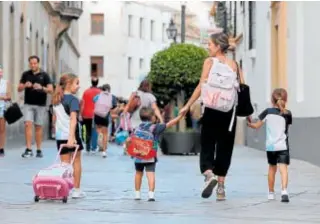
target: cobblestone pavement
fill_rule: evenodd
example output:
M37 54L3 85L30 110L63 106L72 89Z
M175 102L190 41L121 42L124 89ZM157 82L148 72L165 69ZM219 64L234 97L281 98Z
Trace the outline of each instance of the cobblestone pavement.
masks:
M143 187L143 200L139 202L133 200L133 164L130 158L122 155L121 147L111 146L107 159L91 155L83 155L83 188L87 193L87 198L80 200L69 200L67 204L49 201L33 202L33 192L31 184L31 178L38 170L47 166L53 161L56 151L54 141L46 141L44 145L45 158L40 159L34 158L24 159L20 156L22 149L9 149L6 157L0 159L0 224L67 224L122 223L148 223L157 224L164 223L183 224L222 223L232 224L271 223L291 224L298 223L320 223L320 208L319 181L320 168L299 160L293 160L290 169L290 185L291 201L288 205L280 203L279 198L280 194L279 177L277 182L278 200L270 202L266 199L267 187L267 166L264 152L239 146L235 148L232 167L227 182L227 194L228 200L224 202L216 202L214 198L204 199L200 198L200 192L203 182L203 178L199 173L198 156L160 156L157 168L157 179L156 202L147 202L147 185L145 180Z

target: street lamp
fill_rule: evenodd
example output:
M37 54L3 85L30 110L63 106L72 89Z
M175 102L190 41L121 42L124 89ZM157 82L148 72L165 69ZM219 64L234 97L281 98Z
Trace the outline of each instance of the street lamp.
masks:
M173 20L174 19L171 19L169 25L169 26L166 30L168 38L169 39L173 39L174 41L174 43L176 43L177 31L177 29Z
M186 31L185 27L186 13L186 6L187 2L186 1L182 1L181 4L181 43L184 43L185 41Z

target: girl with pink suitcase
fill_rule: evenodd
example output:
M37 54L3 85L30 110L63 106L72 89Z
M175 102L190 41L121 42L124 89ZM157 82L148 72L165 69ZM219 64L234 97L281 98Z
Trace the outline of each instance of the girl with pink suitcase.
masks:
M67 147L62 147L60 154L60 159L62 162L69 163L71 160L72 155L76 149L74 146L75 144L79 145L78 151L75 155L74 164L73 162L74 188L72 194L71 193L72 198L81 198L85 197L85 193L80 189L81 171L81 151L84 149L81 137L81 128L79 120L80 103L78 99L75 95L79 89L79 80L77 76L73 74L68 73L61 76L60 81L55 90L53 97L53 109L56 116L56 136L57 148L60 149L61 145L66 144L69 146Z

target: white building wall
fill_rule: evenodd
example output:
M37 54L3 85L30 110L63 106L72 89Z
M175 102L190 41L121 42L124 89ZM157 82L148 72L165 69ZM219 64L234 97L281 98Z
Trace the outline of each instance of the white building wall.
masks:
M318 117L320 114L320 107L317 101L318 97L317 91L320 80L318 73L318 57L320 50L320 46L314 37L318 36L319 30L310 25L320 17L320 13L317 13L320 8L320 2L287 2L287 29L288 33L287 38L287 66L288 88L289 97L288 102L288 106L294 113L294 117ZM248 50L248 24L248 4L246 1L244 13L238 1L237 26L237 33L243 33L242 40L236 49L236 55L237 61L243 60L243 69L247 83L250 85L252 101L257 105L258 113L270 104L270 99L272 91L271 86L271 21L270 1L256 2L256 49L252 50Z
M242 68L245 80L250 86L252 101L258 113L270 104L271 86L270 82L271 76L270 70L271 66L271 54L270 49L271 39L270 26L271 28L270 19L270 2L255 2L256 6L256 31L255 35L256 43L254 49L249 49L249 25L248 6L248 2L244 2L244 5L237 1L237 35L242 34L243 36L236 48L236 59L239 64L242 60Z
M295 117L320 117L319 90L320 77L319 74L319 59L320 45L317 38L320 34L320 31L316 25L320 18L319 9L320 11L320 2L287 2L288 8L287 6L288 40L287 45L288 50L287 55L288 62L287 63L289 95L289 104L290 108L294 113Z
M99 1L95 3L91 2L84 2L84 11L79 21L80 26L79 29L79 42L81 58L80 59L80 81L81 85L80 94L91 85L90 78L90 56L104 56L104 75L100 80L100 84L107 83L111 84L112 92L118 96L128 97L132 91L136 90L141 79L142 74L147 74L150 67L150 60L153 54L157 51L168 45L167 37L165 35L165 41L162 41L162 23L168 24L170 19L170 15L152 7L143 5L138 3L131 3L111 1ZM104 35L91 35L91 13L104 13ZM132 15L133 21L132 31L134 36L129 37L128 32L128 15ZM140 39L139 32L139 23L140 18L144 18L144 38ZM132 57L132 69L133 79L128 79L128 57ZM154 41L150 41L150 26L151 20L155 20L154 33ZM144 59L144 66L140 71L139 64L140 57Z

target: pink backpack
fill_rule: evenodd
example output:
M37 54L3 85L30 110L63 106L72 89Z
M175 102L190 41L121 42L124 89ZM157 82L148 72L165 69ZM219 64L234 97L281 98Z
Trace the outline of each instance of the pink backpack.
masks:
M94 114L95 114L101 117L106 117L111 109L112 107L112 94L106 91L100 93L98 99L95 104Z

